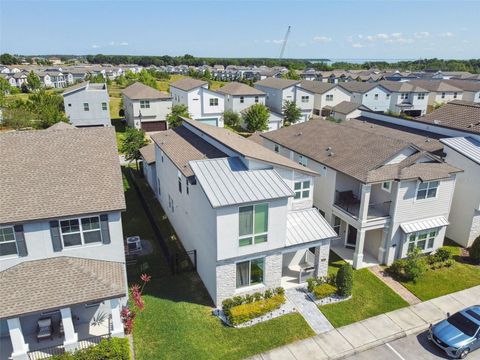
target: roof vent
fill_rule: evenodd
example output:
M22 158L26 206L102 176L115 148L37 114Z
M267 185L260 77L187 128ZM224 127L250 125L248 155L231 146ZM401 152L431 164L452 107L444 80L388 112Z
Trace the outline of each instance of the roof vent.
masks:
M369 127L374 128L374 124L370 124L372 125Z
M434 124L438 124L436 125L441 124L441 121L439 120L434 120Z
M302 132L300 132L295 135L297 136L301 136L302 134Z
M430 142L430 141L429 137L426 137L425 142Z
M330 156L330 157L335 155L336 154L332 151L331 151L328 156Z
M329 151L333 150L332 149L331 145L330 147L329 145L326 150Z
M472 123L467 126L469 128L473 128L474 126L474 124Z

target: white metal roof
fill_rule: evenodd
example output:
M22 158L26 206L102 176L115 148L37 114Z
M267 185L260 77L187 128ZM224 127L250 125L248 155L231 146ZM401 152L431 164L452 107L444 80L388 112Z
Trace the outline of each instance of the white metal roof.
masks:
M448 220L442 216L437 216L439 217L434 217L400 224L400 226L405 233L411 233L419 231L441 227L449 225Z
M211 204L213 208L238 204L255 202L265 200L289 197L294 195L293 191L282 179L276 171L272 169L252 170L247 169L243 162L237 157L230 157L224 158L189 161L190 166Z
M454 138L450 138L440 139L441 142L468 158L477 163L480 164L480 142L470 137L456 137Z
M312 241L337 237L337 234L317 209L313 208L291 211L287 214L287 239L286 244L288 246L311 242Z

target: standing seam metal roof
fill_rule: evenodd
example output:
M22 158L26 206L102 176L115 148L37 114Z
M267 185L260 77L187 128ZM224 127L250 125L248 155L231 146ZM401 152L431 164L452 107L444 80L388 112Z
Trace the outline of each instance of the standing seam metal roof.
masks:
M468 137L458 137L454 138L449 138L441 139L440 141L451 148L455 150L466 157L479 164L480 164L480 142L472 138Z
M400 224L400 226L406 234L424 230L432 229L449 225L448 220L442 216L437 216L439 217L434 217Z
M310 208L302 210L292 211L287 214L287 246L295 245L323 239L333 238L338 237L336 233L328 223L315 208Z

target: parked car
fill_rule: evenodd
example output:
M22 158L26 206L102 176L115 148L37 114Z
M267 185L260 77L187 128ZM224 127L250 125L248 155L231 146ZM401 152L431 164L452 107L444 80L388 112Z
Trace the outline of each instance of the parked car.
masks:
M451 315L447 313L447 319L440 322L434 325L430 325L428 337L434 344L445 351L449 357L462 359L466 358L469 353L480 348L480 305L474 305Z

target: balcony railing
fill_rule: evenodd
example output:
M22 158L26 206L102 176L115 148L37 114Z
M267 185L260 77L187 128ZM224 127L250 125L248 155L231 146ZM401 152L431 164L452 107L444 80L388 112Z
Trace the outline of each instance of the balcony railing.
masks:
M360 208L361 200L351 191L336 191L334 205L342 209L348 213L357 220L359 217ZM389 216L390 211L390 207L391 201L384 202L374 203L369 203L367 216L367 220L385 217Z

